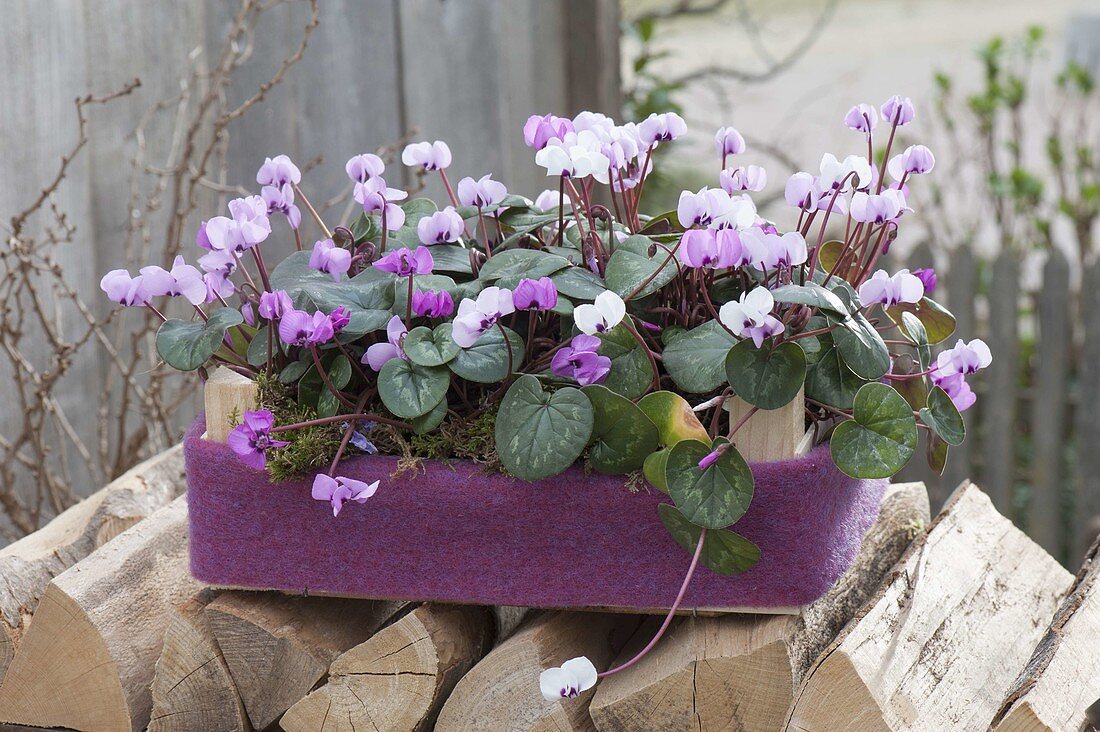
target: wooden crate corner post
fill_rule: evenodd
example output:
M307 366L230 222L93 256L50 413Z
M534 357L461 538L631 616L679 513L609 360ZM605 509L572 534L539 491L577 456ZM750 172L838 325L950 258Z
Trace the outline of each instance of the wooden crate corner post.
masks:
M205 439L223 444L234 427L241 423L244 411L256 409L258 398L258 386L255 381L224 366L216 369L204 384L204 399L206 426Z

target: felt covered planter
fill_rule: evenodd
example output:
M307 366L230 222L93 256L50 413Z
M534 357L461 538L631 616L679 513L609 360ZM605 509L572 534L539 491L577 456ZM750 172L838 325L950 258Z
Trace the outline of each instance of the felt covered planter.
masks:
M328 503L311 498L312 476L272 485L265 473L248 467L224 444L203 439L205 424L200 416L185 436L192 571L195 577L214 586L373 598L541 607L653 611L670 608L691 559L662 526L656 507L670 498L652 488L630 492L622 476L587 475L579 465L551 479L527 482L492 472L475 463L425 461L418 475L389 479L397 467L397 457L357 457L342 462L341 474L368 481L382 478L381 490L363 505L351 504L335 519ZM749 510L734 528L761 547L760 562L743 574L725 578L701 566L690 585L683 603L683 610L770 612L792 612L823 595L853 561L865 533L875 519L888 480L854 480L837 470L825 445L795 459L751 465L756 489Z

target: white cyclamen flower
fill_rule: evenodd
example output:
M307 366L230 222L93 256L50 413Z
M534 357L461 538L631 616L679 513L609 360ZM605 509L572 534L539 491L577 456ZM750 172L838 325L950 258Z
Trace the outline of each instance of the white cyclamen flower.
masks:
M583 332L589 335L605 332L617 326L624 318L626 314L625 304L621 297L608 289L596 297L594 303L580 305L575 308L573 315L576 326Z
M581 693L591 688L596 684L598 676L596 668L590 660L582 656L567 661L560 667L551 668L543 671L540 675L540 689L545 699L552 701L564 698L575 698Z
M831 188L843 186L843 190L865 188L871 183L873 176L870 164L865 157L857 155L850 155L840 162L832 153L826 153L821 160L819 184L825 191ZM854 173L852 177L847 177Z
M765 338L783 333L784 329L782 322L770 314L774 304L774 299L770 291L764 287L757 287L741 295L740 300L724 303L719 312L719 320L738 337L752 339L758 349Z

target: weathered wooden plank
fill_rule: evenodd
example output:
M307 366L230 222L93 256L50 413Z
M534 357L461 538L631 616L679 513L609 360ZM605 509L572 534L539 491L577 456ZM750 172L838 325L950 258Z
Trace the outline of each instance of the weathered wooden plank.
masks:
M946 288L946 303L956 319L956 338L964 336L971 337L978 332L975 310L975 298L978 291L978 263L970 246L962 245L950 253L950 264L942 274L940 287ZM975 418L978 409L973 408L963 413L967 437L962 445L950 448L948 460L941 483L947 490L952 490L965 480L975 478L972 460L979 448L978 424ZM976 383L985 375L979 374Z
M1012 504L1016 479L1016 431L1019 360L1020 355L1018 314L1020 263L1015 253L1004 251L993 261L988 293L989 312L993 314L989 321L988 343L995 356L986 374L978 406L982 423L982 470L983 482L993 503L1002 514L1013 517Z
M1097 415L1100 408L1100 319L1090 316L1100 311L1100 259L1084 269L1078 311L1084 315L1075 320L1084 326L1078 373L1078 398L1075 417L1076 479L1076 499L1073 514L1074 519L1075 555L1079 555L1100 533L1100 449L1100 420Z
M1030 425L1032 447L1030 507L1027 513L1029 534L1058 560L1066 561L1070 535L1064 528L1062 505L1066 486L1063 477L1067 388L1071 360L1070 349L1070 275L1068 260L1058 249L1051 251L1043 270L1043 286L1036 296L1036 307L1038 326L1034 383L1032 387Z

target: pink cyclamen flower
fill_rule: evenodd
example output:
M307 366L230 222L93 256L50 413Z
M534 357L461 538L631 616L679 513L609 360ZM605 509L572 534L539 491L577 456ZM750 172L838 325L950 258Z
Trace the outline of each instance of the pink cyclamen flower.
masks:
M146 292L149 297L170 296L184 296L191 304L196 305L206 302L207 290L198 268L186 264L182 256L176 255L171 271L167 271L158 266L152 265L144 267L140 270Z
M903 269L892 275L881 268L859 287L858 293L860 302L864 307L880 304L889 307L902 303L918 303L925 294L924 284L919 278L910 273L908 269Z
M543 277L537 280L526 278L520 280L513 292L513 302L516 310L531 310L544 311L553 309L557 305L558 297L556 285L550 277Z
M740 296L739 300L725 303L719 311L719 320L736 336L742 338L751 338L758 349L766 338L775 336L784 332L784 326L779 319L770 314L774 304L773 295L764 287L757 287Z
M395 315L387 322L387 342L373 344L369 346L361 361L375 371L380 371L387 362L396 358L407 359L401 345L403 339L408 330L400 316Z
M894 95L881 106L881 114L883 119L886 123L899 126L903 126L912 121L915 115L914 107L911 101L908 97L902 97L898 95Z
M852 197L850 208L852 219L858 222L880 224L897 219L904 211L909 210L904 197L900 190L894 189L885 189L879 194L870 194L858 190Z
M347 175L354 182L365 182L371 178L382 176L385 166L383 161L378 155L367 153L355 155L346 162L345 169Z
M465 349L473 346L484 333L495 325L501 317L515 311L512 291L494 286L483 289L476 300L468 298L463 299L458 308L458 313L453 322L452 337L456 344Z
M717 130L714 140L716 152L719 158L723 160L729 155L735 155L743 153L746 148L745 141L742 135L734 127L722 127Z
M841 161L830 153L825 153L822 158L820 165L820 175L818 182L822 190L839 189L843 192L852 188L861 189L868 187L873 183L876 172L865 157L857 155L848 155Z
M264 186L261 191L261 196L267 205L267 210L269 215L276 212L281 213L287 217L288 222L292 229L298 229L301 222L301 213L295 202L293 188L288 184L280 186Z
M309 268L327 273L337 282L349 271L351 263L351 251L335 245L333 239L326 239L315 242L309 261Z
M259 169L256 176L256 182L262 186L274 186L279 187L290 184L298 184L301 180L301 173L287 155L278 155L273 158L266 158L264 163Z
M279 324L279 335L282 342L288 345L311 346L327 342L335 336L332 322L327 314L319 311L311 315L303 311L291 309L284 312Z
M740 235L734 230L730 229L712 230L691 229L683 233L677 252L679 259L685 266L693 268L722 269L741 265L743 252Z
M438 140L434 142L424 141L410 144L405 147L402 153L402 162L407 166L414 167L419 166L428 171L442 170L450 166L452 159L451 151L445 142Z
M350 323L350 312L345 306L337 306L328 316L334 334L340 331Z
M219 298L223 300L234 294L236 288L229 275L223 272L214 271L203 274L203 281L207 288L207 294L206 301L211 302Z
M788 179L785 189L785 199L789 205L799 208L805 211L812 211L817 210L822 193L821 188L816 177L806 172L797 172Z
M976 403L976 396L965 379L965 375L958 373L943 375L933 371L931 378L934 384L945 391L958 411L964 412Z
M913 145L889 160L887 170L893 179L899 182L908 175L921 175L929 172L934 168L935 162L934 156L930 149L923 145Z
M222 274L227 277L235 271L239 262L237 254L230 250L211 250L198 259L198 263L204 272L217 272Z
M602 382L610 372L611 361L609 357L597 354L602 342L596 335L579 334L573 337L570 345L556 351L551 362L551 372L558 376L574 379L582 386Z
M789 232L782 235L765 232L758 228L754 227L742 232L741 238L742 245L751 264L762 270L795 266L805 263L808 258L808 249L804 238L797 232Z
M259 301L258 312L261 317L268 320L274 320L282 317L285 312L293 309L293 303L288 293L284 290L276 290L272 292L265 292L260 295Z
M728 170L723 170L720 175L720 186L730 195L743 191L759 192L765 188L767 183L767 176L764 168L757 165L750 165Z
M212 251L213 247L206 233L207 220L202 220L196 234L195 243L201 248Z
M421 218L417 224L417 234L420 241L426 245L441 244L459 241L465 232L463 219L452 206L448 206L443 209Z
M448 317L454 312L454 303L451 295L447 290L437 291L428 290L424 291L417 290L412 294L412 313L419 317Z
M457 195L460 203L464 206L474 206L481 209L488 208L494 208L500 204L508 194L507 189L503 183L493 180L491 174L487 174L476 180L471 177L466 177L460 180L457 187Z
M384 179L379 176L374 176L363 182L356 182L353 191L353 196L367 214L380 213L388 230L397 231L403 226L406 218L405 211L396 203L407 198L408 192L388 187Z
M541 192L536 198L534 202L535 207L543 211L549 211L561 207L564 203L564 199L561 193L557 190L548 189Z
M671 112L661 114L653 113L645 120L638 124L638 139L646 146L651 146L658 142L671 141L685 134L687 130L686 123L678 114Z
M537 151L543 149L552 140L562 141L566 134L575 130L572 120L548 114L543 116L533 115L529 117L523 128L524 143Z
M415 251L405 248L395 249L373 263L374 267L383 271L390 272L402 277L406 276L430 274L434 266L434 261L428 248L424 246L418 246Z
M716 463L721 456L722 453L718 450L713 450L701 459L698 463L699 470L704 471Z
M912 271L912 274L922 281L924 287L924 291L926 295L931 293L935 290L937 282L937 277L933 268L923 268Z
M324 474L318 474L315 478L312 488L312 498L319 500L331 502L334 517L338 516L346 502L365 503L377 490L380 480L369 484L365 482L341 476L331 477Z
M989 366L992 360L991 352L987 345L981 339L975 339L966 344L960 339L952 349L939 353L935 366L938 376L944 377L954 374L969 375Z
M266 450L285 446L290 443L272 438L269 434L274 424L274 415L268 410L244 411L242 423L233 429L228 436L226 442L245 464L260 471L266 466Z
M873 105L862 103L851 108L847 113L844 119L845 124L851 129L870 134L878 123L879 116L877 111Z
M112 301L125 306L141 306L146 304L151 296L144 278L140 275L132 278L126 269L115 269L105 274L100 281L100 287Z
M250 196L231 200L228 205L231 217L218 216L208 220L204 229L207 240L213 249L241 252L264 241L271 232L271 227L268 217L267 204L261 196Z

